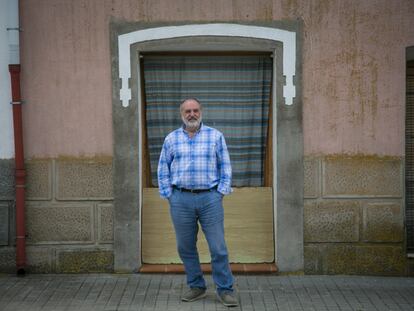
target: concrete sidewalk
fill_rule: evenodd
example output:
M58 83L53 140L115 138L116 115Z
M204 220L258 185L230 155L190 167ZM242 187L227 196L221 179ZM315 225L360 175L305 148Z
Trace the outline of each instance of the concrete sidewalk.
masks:
M127 275L95 274L93 275L30 275L23 277L0 275L0 310L54 310L161 310L228 310L216 300L210 275L205 276L210 287L206 299L191 303L180 302L180 295L186 288L184 275L166 275L135 274ZM311 276L237 275L236 280L237 293L241 306L231 310L373 310L414 310L414 278L344 276Z

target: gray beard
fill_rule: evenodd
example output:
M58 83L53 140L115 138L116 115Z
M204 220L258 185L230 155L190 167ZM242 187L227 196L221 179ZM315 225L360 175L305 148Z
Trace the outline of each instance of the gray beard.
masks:
M184 118L182 118L182 120L184 124L186 129L189 130L197 130L199 127L202 121L202 119L201 117L197 120L188 121Z

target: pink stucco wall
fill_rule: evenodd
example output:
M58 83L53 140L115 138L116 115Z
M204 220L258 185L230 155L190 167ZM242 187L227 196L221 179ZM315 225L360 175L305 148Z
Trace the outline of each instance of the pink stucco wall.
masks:
M28 157L39 157L107 155L112 155L111 74L109 40L109 22L112 17L119 20L132 21L170 22L177 21L261 21L302 19L304 28L303 55L303 115L305 155L316 154L372 154L401 156L404 152L405 66L405 47L414 45L414 1L407 0L359 1L282 1L258 0L254 1L144 0L41 0L21 0L21 25L25 31L21 34L22 58L22 94L27 103L24 107L25 148Z

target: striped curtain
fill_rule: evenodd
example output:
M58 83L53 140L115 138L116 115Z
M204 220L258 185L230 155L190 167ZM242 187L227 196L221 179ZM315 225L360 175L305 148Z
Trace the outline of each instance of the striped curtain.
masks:
M233 178L232 185L236 187L246 187L263 186L264 180L264 166L272 72L272 60L269 55L211 56L177 56L145 55L143 59L144 83L146 102L146 116L147 134L152 182L153 186L157 186L157 165L162 145L165 137L168 133L181 126L182 121L179 112L179 105L182 100L191 97L197 98L203 104L203 123L219 130L224 134L229 151L233 170Z

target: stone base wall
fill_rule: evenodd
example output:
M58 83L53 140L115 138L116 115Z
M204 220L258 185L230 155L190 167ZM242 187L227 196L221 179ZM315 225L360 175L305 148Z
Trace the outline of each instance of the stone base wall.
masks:
M346 156L333 156L305 157L304 200L304 246L305 273L310 274L414 275L413 259L408 259L405 250L403 159L390 157ZM27 243L27 271L37 273L59 273L112 272L114 259L113 250L113 223L112 158L108 157L92 158L67 158L30 160L26 161L27 175L26 209ZM10 160L0 160L0 272L15 272L15 255L14 177L14 162Z
M414 257L410 257L412 258L408 258L407 276L414 277Z
M113 216L112 157L82 158L43 159L26 161L27 177L26 196L27 272L38 273L71 273L94 272L113 272ZM15 242L14 180L13 176L14 165L13 161L4 160L0 162L0 223L0 227L8 229L1 231L0 242L0 272L15 272Z
M401 158L389 157L355 156L342 156L310 157L305 157L304 206L304 244L305 274L352 274L375 275L404 275L409 274L408 262L405 249L404 202L403 162Z

